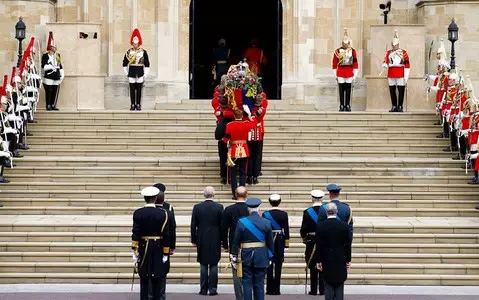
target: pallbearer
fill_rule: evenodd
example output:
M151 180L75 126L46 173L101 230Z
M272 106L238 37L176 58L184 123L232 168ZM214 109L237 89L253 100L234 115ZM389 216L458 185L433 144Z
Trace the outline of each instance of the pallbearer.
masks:
M383 63L383 70L388 69L388 80L392 105L390 112L403 112L403 106L407 83L410 71L410 63L408 54L406 50L399 47L399 38L396 30L392 43L392 49L387 51ZM396 87L398 91L398 95L396 92Z
M279 206L281 202L281 196L278 194L272 194L269 199L269 202L273 209L263 212L262 216L270 221L273 233L274 247L274 257L272 262L267 271L267 277L266 294L271 295L280 295L280 285L282 269L282 265L284 261L284 254L288 251L289 245L289 228L288 213L279 209Z
M316 228L322 208L322 201L324 196L324 192L320 190L311 190L312 206L305 210L304 209L300 233L301 237L306 247L305 253L306 267L306 276L307 278L309 268L310 278L310 285L311 289L308 295L318 295L318 284L319 286L319 295L324 295L324 285L322 273L316 268L315 254L316 250L315 241Z
M147 187L140 192L144 197L146 204L144 207L136 210L133 215L132 243L133 259L136 264L138 273L140 278L140 300L149 300L148 294L151 288L153 300L160 300L165 299L165 292L163 283L166 279L168 268L167 262L169 258L169 240L168 215L166 210L156 207L155 203L157 195L160 193L159 189L154 187Z
M130 109L132 111L134 110L141 111L141 102L143 85L149 73L150 68L150 64L147 51L142 48L142 38L139 30L135 29L132 34L131 39L131 43L132 47L126 53L123 60L123 67L125 73L128 77L130 89L130 100L131 104Z
M342 45L340 48L336 49L333 56L332 67L339 86L340 103L340 107L339 111L351 111L351 98L352 84L358 73L358 61L356 51L351 45L352 41L349 39L346 27L344 30L344 35Z

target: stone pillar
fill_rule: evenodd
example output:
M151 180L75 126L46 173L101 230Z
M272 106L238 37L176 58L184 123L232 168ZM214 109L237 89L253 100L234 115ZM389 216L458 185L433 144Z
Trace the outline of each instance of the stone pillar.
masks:
M72 111L88 109L101 110L105 109L104 100L104 74L101 73L101 24L73 23L47 23L47 31L52 31L60 54L62 58L62 64L65 71L65 78L61 86L58 102L58 108ZM88 34L88 38L80 38L80 32ZM93 38L96 32L97 38Z
M383 72L382 76L379 76L386 51L391 48L391 42L394 35L394 31L397 29L400 41L400 47L408 51L410 59L411 69L407 89L407 95L405 98L404 109L407 111L433 111L436 102L431 100L427 101L425 90L426 87L423 79L425 72L425 27L422 25L371 25L371 36L368 49L371 58L370 63L370 75L366 76L367 82L367 105L366 110L371 111L386 111L390 109L391 105L388 87L387 75L387 71Z

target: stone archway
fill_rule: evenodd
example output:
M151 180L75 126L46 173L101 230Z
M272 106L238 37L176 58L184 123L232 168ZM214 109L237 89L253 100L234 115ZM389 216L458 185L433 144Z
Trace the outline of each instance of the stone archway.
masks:
M298 35L296 34L298 29L298 18L294 16L294 11L299 9L301 1L293 0L282 0L283 15L282 20L283 25L282 36L282 87L282 99L296 98L296 91L293 93L286 91L293 85L296 90L297 72L297 59L296 57L298 52L295 46L298 41ZM189 27L190 22L189 9L191 0L176 0L172 2L177 2L178 21L177 25L178 31L177 65L178 69L177 76L184 84L189 84L189 58L190 54L189 45L190 36Z

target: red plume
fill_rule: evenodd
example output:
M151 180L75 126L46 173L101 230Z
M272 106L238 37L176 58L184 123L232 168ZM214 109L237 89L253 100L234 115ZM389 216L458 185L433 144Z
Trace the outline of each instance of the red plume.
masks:
M142 39L141 34L139 30L139 29L135 28L133 32L130 40L130 43L132 46L133 42L133 38L136 37L137 37L139 41L138 43L141 47L142 43Z
M19 74L20 78L23 78L23 72L25 68L25 58L24 60L25 55L22 59L19 70Z
M2 88L2 95L1 93L2 97L4 95L6 95L6 89L8 81L8 75L4 75L4 78Z
M26 49L26 52L27 50L30 54L32 50L34 45L34 37L31 37L30 41Z
M49 34L47 46L47 51L51 51L52 50L52 46L55 46L53 36L52 30L51 32L50 30Z

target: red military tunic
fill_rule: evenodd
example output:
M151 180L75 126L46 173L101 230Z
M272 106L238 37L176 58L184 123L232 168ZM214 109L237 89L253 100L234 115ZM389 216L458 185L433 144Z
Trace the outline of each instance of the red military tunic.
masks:
M264 55L264 53L262 49L255 47L251 47L247 49L246 50L243 55L247 58L247 61L250 71L256 74L262 74L262 72L261 65L267 63L267 59Z
M442 105L441 110L441 115L444 116L445 116L446 112L450 110L457 93L457 90L455 86L451 86L453 87L448 87L446 95L446 102Z
M354 48L349 49L345 49L341 47L335 50L333 57L332 64L332 69L336 71L336 77L349 78L354 76L354 70L358 70L358 61L356 51ZM341 62L339 58L343 55L341 50L351 52L345 55L345 59Z
M232 159L239 158L249 158L249 151L248 147L247 142L249 131L257 126L257 120L253 118L253 122L246 121L242 121L236 120L227 124L226 129L225 137L223 139L224 142L229 142L231 146L228 151L228 153Z
M255 106L252 112L252 113L256 118L257 122L258 122L256 127L250 131L248 138L249 141L262 141L264 136L265 131L264 128L264 118L266 113L267 105L268 107L268 102L267 100L263 100L261 104L261 106ZM259 112L259 108L262 108L262 112L260 114Z
M443 99L448 86L448 76L443 74L435 78L434 86L438 86L438 90L436 94L436 103L441 103Z
M401 78L405 77L405 69L410 69L410 63L408 54L406 50L402 49L395 50L397 51L389 50L387 51L384 59L384 63L388 65L388 78Z

